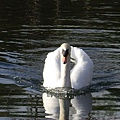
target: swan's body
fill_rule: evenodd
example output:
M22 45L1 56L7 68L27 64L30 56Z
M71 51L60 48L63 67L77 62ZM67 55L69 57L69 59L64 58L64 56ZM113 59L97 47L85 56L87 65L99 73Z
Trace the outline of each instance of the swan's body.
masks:
M89 56L81 49L80 49L76 47L71 46L67 43L63 43L60 47L55 50L55 51L48 53L47 58L46 58L44 67L43 74L44 81L43 86L48 88L63 87L71 87L75 89L79 89L85 86L91 85L90 84L92 79L93 69L93 63ZM70 61L70 60L76 64L74 66L71 70Z

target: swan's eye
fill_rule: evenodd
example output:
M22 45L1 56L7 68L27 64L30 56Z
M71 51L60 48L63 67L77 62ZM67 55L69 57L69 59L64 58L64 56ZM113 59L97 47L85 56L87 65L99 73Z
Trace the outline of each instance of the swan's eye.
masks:
M68 57L67 56L69 53L69 49L66 50L62 49L62 53L64 57Z

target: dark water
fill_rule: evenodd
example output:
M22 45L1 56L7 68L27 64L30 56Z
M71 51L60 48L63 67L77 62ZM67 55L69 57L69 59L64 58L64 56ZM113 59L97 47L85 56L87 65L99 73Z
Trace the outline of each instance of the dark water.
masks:
M0 120L35 120L51 118L58 119L61 115L65 114L69 119L82 120L86 119L101 120L107 120L120 119L120 94L119 96L120 90L120 20L120 0L98 0L94 1L90 0L44 0L45 1L37 0L10 0L12 1L4 0L5 1L0 0ZM93 61L95 66L94 71L94 76L91 88L89 89L89 93L84 95L78 96L73 96L70 99L66 98L64 99L48 95L43 94L42 87L43 78L42 77L42 72L45 58L47 53L55 49L60 46L62 42L69 42L71 45L79 47L85 50ZM59 104L64 106L66 113L59 112Z

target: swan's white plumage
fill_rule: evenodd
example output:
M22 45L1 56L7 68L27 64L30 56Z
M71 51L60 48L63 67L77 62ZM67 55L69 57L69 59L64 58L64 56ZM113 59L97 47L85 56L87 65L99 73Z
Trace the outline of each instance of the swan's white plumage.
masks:
M70 57L74 59L75 59L76 63L72 69L71 70L71 76L70 74L71 82L71 87L77 89L79 89L85 86L87 86L91 83L93 71L93 63L89 56L81 49L80 49L76 47L71 46L71 53ZM60 82L61 74L61 62L60 47L55 50L55 51L48 53L47 58L46 58L44 67L43 74L44 81L43 86L46 87L52 88L59 87L61 80Z

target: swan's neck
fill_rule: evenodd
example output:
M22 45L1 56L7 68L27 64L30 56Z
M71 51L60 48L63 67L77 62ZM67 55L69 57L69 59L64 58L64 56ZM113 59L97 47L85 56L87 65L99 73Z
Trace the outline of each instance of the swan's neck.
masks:
M67 56L67 63L65 64L64 65L61 61L61 83L60 87L71 87L70 74L70 56Z

